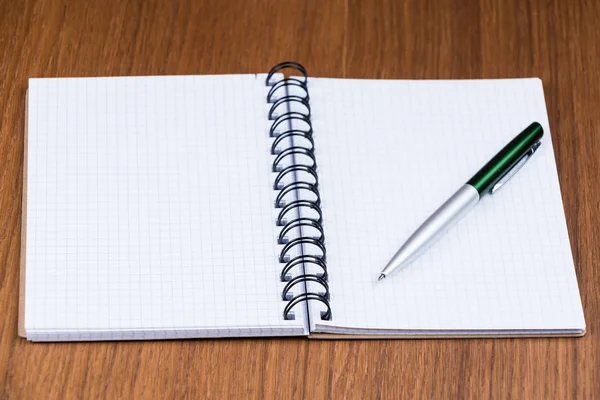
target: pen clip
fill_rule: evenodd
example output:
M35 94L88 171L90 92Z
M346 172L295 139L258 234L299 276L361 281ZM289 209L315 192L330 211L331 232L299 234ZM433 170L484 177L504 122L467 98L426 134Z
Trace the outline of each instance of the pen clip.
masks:
M542 141L539 141L533 144L533 145L514 166L495 184L494 184L490 190L490 194L494 194L500 190L523 166L531 157L540 146Z

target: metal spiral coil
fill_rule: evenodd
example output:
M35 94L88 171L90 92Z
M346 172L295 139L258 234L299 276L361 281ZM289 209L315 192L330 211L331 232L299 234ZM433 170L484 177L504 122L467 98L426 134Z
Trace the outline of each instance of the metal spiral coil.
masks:
M269 136L273 138L271 153L275 158L272 165L272 171L277 174L272 187L278 192L275 202L275 207L280 210L275 223L281 230L276 240L282 247L278 258L280 263L284 264L280 276L281 281L286 283L281 296L286 303L283 313L284 320L294 319L293 307L304 302L315 301L324 304L326 311L321 311L321 320L331 320L330 296L326 260L325 235L322 223L321 201L318 186L317 162L314 152L314 144L306 69L296 62L283 62L272 68L266 79L266 86L270 87L267 96L267 102L271 105L268 115L269 120L273 121L269 130ZM296 70L302 76L289 76L272 83L273 75L285 69ZM302 286L301 293L294 295L293 289ZM297 233L296 237L288 240L288 234ZM318 272L307 272L309 268L316 268ZM291 273L298 268L302 271L295 274ZM289 196L293 196L293 200L285 201ZM307 234L303 229L315 234ZM313 290L308 290L311 283Z

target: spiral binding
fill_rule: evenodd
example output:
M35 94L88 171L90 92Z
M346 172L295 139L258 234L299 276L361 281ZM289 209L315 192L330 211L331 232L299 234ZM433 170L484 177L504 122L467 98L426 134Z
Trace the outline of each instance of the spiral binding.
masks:
M278 192L274 205L279 211L275 225L282 227L277 240L283 247L278 258L280 263L284 264L280 274L281 281L286 283L282 292L282 300L287 302L283 312L284 319L294 319L293 307L304 302L317 301L325 305L326 311L321 312L321 320L331 320L330 296L326 260L325 238L318 184L317 163L314 153L314 142L306 70L302 65L294 62L283 62L272 68L266 79L266 86L270 87L267 96L267 101L271 106L267 117L273 121L268 134L273 138L271 154L275 156L271 170L277 174L272 188ZM270 82L274 75L285 69L293 69L303 76L289 76L274 82ZM303 289L300 294L294 295L293 289L303 284ZM317 236L309 236L303 232L303 228L316 232ZM318 285L319 291L309 291L310 283ZM288 240L288 233L299 232L298 237ZM317 268L318 272L307 272L309 265ZM289 195L296 195L294 200L286 202L285 198ZM292 272L300 267L302 272L293 277ZM313 214L309 216L303 215L307 210ZM303 128L296 128L299 123ZM295 251L295 256L289 255Z

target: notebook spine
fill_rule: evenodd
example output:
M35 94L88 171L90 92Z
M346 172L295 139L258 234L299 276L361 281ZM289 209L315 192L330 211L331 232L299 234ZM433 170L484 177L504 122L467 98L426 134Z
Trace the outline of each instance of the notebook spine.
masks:
M272 68L266 79L266 84L269 88L266 101L271 105L267 116L272 122L269 132L272 142L270 151L274 158L272 170L276 175L272 186L277 193L274 206L279 210L275 223L281 228L277 241L282 247L278 258L282 266L280 278L285 284L281 296L286 303L282 317L287 320L294 319L294 308L301 303L316 302L322 303L321 320L331 320L330 297L327 272L325 239L318 182L317 163L314 151L314 145L310 103L306 69L296 62L283 62ZM281 78L275 76L284 70L292 70L301 75L293 75Z

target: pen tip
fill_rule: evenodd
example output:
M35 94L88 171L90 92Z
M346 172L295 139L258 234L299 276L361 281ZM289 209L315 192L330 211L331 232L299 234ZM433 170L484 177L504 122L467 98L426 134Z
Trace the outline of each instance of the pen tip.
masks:
M384 279L385 278L385 274L381 274L378 279L378 281L380 281Z

